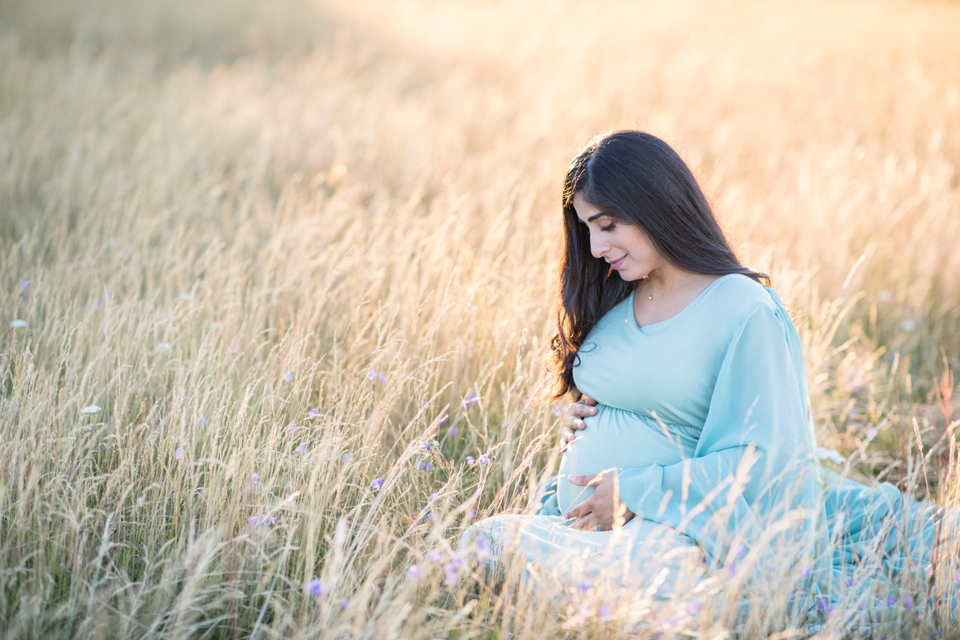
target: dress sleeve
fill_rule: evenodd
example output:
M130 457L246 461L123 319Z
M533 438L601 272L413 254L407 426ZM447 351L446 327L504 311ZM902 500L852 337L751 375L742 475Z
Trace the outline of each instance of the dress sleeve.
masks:
M753 545L763 538L774 518L793 517L792 535L811 530L819 499L819 487L810 453L815 447L802 354L796 329L775 293L770 291L775 305L758 305L734 334L720 368L707 416L693 457L673 465L622 469L618 475L620 499L638 516L670 526L695 539L711 559L724 561L732 544Z

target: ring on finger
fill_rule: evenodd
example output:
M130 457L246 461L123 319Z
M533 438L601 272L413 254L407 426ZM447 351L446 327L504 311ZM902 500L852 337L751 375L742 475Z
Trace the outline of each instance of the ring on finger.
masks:
M596 524L595 526L595 530L596 532L600 532L602 531L599 524Z

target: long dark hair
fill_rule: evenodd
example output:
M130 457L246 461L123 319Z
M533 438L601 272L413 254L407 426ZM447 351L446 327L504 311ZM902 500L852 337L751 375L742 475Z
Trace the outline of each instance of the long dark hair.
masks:
M636 284L616 277L605 261L591 254L588 228L578 218L573 202L575 195L617 220L636 226L645 233L659 253L673 265L688 272L721 275L740 273L761 282L769 278L742 265L729 245L695 177L680 157L667 143L652 135L638 131L626 130L599 136L589 143L572 162L565 176L562 197L564 233L564 252L560 266L560 287L557 313L558 333L553 340L554 360L558 376L555 398L575 389L572 374L578 352L587 335L603 315L627 297Z

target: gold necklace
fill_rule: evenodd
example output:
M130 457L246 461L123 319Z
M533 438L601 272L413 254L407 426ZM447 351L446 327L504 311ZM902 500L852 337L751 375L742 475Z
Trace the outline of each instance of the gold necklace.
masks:
M660 296L668 291L673 289L683 283L690 280L694 276L689 276L679 281L657 293L658 296ZM649 294L647 299L652 301L654 298L653 294ZM649 276L644 276L643 280L647 280Z

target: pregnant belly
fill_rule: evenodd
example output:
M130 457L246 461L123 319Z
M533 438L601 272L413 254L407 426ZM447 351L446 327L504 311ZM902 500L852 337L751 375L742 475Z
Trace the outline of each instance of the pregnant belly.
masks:
M635 413L598 404L596 416L584 418L585 428L578 432L578 439L569 445L561 460L557 490L557 496L561 513L565 513L571 508L589 497L594 491L594 487L580 487L569 483L566 476L580 474L592 474L613 468L645 467L654 464L663 466L676 463L693 456L697 441L697 430L689 426L667 425L668 432L651 418Z

